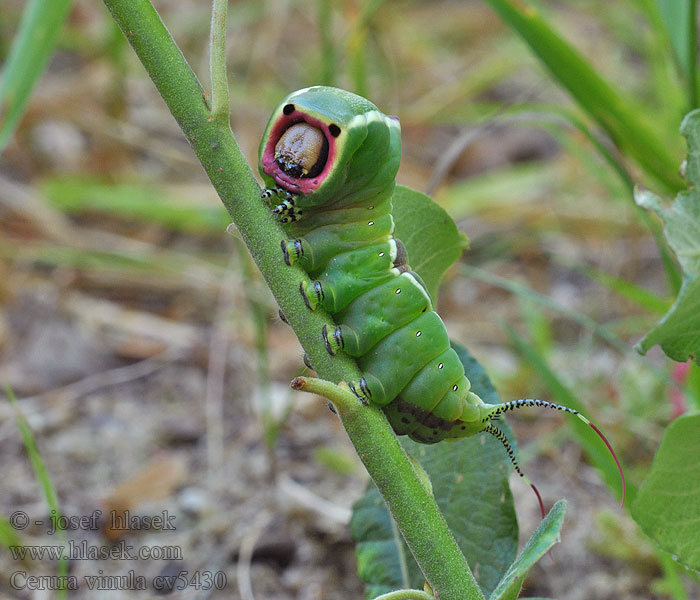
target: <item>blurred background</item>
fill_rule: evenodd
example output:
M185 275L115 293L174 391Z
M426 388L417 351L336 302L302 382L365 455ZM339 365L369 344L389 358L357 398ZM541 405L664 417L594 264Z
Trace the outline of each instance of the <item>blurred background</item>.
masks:
M101 545L122 539L136 547L181 549L165 559L74 561L67 568L71 574L164 575L208 570L226 575L226 590L172 592L178 598L339 599L363 597L347 525L352 504L362 493L367 477L335 416L316 398L290 392L288 381L304 371L302 353L240 240L226 231L229 219L175 122L100 1L75 0L49 65L0 161L0 381L13 389L47 472L38 475L11 403L0 401L0 598L51 598L51 593L12 589L11 572L55 573L55 563L45 559L14 560L6 545L52 543L46 527L32 523L49 515L42 486L50 479L64 515L91 515L94 510L175 515L175 531L116 531L108 524L68 532L70 539ZM503 399L534 397L580 406L611 440L632 484L640 484L668 421L699 401L698 369L669 362L657 349L642 358L632 348L670 305L675 289L648 223L632 202L629 179L665 192L655 177L626 159L489 6L481 1L242 0L230 2L228 46L232 131L255 169L258 140L274 105L292 90L320 83L348 88L402 119L403 155L398 182L429 193L450 213L471 242L460 263L450 270L440 292L439 310L452 337L466 345L486 368ZM522 467L550 505L563 496L570 502L561 544L531 572L525 595L573 599L696 598L699 590L648 542L588 461L563 415L523 411L509 418L519 441ZM596 71L632 99L679 166L686 148L677 130L687 105L674 51L648 0L537 1L547 22L584 55ZM204 86L208 86L209 1L164 0L154 3ZM527 540L540 519L536 499L518 477L512 479L522 538ZM0 59L6 60L25 1L0 0ZM7 519L20 509L33 520L25 530L7 526ZM104 598L151 597L151 592L112 591ZM83 588L68 597L96 598Z

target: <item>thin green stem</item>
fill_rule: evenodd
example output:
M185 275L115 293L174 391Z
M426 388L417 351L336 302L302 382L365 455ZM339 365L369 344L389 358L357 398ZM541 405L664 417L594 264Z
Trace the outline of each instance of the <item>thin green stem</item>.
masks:
M212 118L216 121L228 124L230 107L226 60L226 37L227 29L226 24L227 16L228 0L213 0L210 39L210 61Z
M332 402L359 456L380 492L414 556L419 564L428 582L442 600L449 598L464 600L483 598L479 587L469 569L464 569L464 559L435 502L434 498L421 480L379 407L373 405L363 406L346 387L319 379L298 377L292 383L292 388L320 395Z
M279 243L286 235L260 198L260 189L247 162L236 142L228 124L212 118L202 87L149 0L103 0L153 81L205 170L286 318L294 330L315 369L320 376L335 382L359 379L360 373L356 361L341 353L332 358L326 351L320 333L324 325L332 326L330 316L322 310L308 311L298 290L300 283L310 281L303 269L283 265ZM440 513L435 501L422 484L379 407L363 405L347 391L338 411L348 435L384 498L425 577L442 600L484 599L466 562ZM326 382L334 390L341 388Z

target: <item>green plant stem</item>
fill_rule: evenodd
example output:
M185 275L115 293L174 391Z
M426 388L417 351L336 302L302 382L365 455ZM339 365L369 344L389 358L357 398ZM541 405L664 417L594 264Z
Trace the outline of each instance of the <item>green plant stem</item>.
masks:
M332 325L329 315L322 310L308 311L298 291L300 283L309 279L300 268L284 266L278 243L286 235L260 198L260 189L228 125L214 120L200 84L149 0L103 0L153 81L204 168L286 318L294 330L315 369L321 377L335 382L359 379L360 373L354 360L342 354L331 357L326 351L320 335L323 325ZM380 409L361 405L353 396L353 406L343 405L341 418L351 441L394 514L401 531L431 586L443 600L477 599L483 597L465 560L444 521L435 502L422 485ZM402 483L400 473L408 477Z
M446 598L474 599L483 597L473 575L463 567L464 559L441 514L432 495L421 481L379 407L362 405L348 389L320 379L298 377L292 383L292 388L321 395L332 402L365 467L372 477L429 583L442 600ZM451 574L449 582L443 581L447 573ZM410 498L411 502L404 502L404 498Z
M210 42L210 62L212 119L228 125L230 106L226 62L226 35L227 29L226 24L228 0L213 0Z

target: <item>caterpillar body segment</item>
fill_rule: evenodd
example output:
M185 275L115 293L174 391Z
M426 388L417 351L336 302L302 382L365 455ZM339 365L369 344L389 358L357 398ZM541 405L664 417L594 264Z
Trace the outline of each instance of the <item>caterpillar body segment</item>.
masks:
M363 377L347 384L360 400L380 404L397 434L406 434L418 442L431 443L471 436L483 431L498 437L490 419L509 410L531 405L559 407L539 401L519 401L496 405L486 404L472 389L457 353L451 349L447 333L419 276L411 271L405 247L394 235L392 199L401 151L399 120L382 114L372 103L351 93L334 88L318 86L291 93L274 110L260 144L259 170L270 189L263 193L284 226L287 237L279 243L285 264L301 266L311 279L300 284L300 292L309 310L321 306L334 317L335 325L318 332L330 355L343 351L356 359Z
M432 309L432 303L428 294L422 284L418 283L417 275L409 271L399 275L361 295L335 317L341 324L333 331L323 336L334 350L341 349L355 358L363 356L380 341L397 329L411 322L421 314ZM404 296L401 302L397 302L395 291L400 288Z
M395 277L400 273L393 268L393 262L396 255L396 245L392 239L386 242L360 248L337 255L328 261L318 279L322 287L323 295L319 302L330 314L336 314L343 310L356 298L363 293ZM314 282L309 288L314 287Z
M334 223L317 227L294 239L283 240L282 244L286 248L290 258L285 257L285 262L290 265L298 264L312 276L319 273L332 257L339 254L359 249L370 243L393 240L394 223L390 211L383 214L374 213L365 217L362 221L346 223Z

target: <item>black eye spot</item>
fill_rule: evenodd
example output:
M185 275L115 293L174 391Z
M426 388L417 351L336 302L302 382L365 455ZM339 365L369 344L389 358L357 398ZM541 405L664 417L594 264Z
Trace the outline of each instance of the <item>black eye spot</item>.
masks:
M288 115L292 114L295 110L295 105L293 104L286 104L283 109L283 114Z
M438 368L439 369L443 369L444 366L443 363L439 363Z
M420 337L422 334L422 332L421 331L417 331L416 333L416 337Z
M330 124L329 126L329 130L330 134L334 137L338 137L340 135L341 131L340 127L335 124Z
M456 392L459 389L457 385L454 385L452 389L452 390Z

